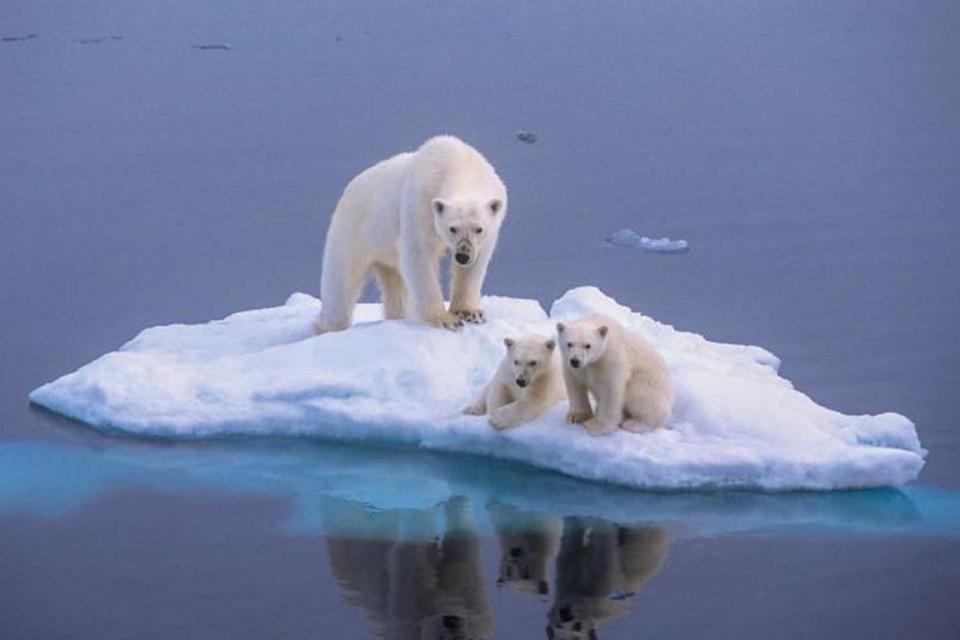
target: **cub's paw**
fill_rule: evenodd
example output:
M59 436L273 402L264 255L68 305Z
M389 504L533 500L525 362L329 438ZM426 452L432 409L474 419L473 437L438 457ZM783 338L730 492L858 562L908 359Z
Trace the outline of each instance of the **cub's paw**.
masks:
M598 418L593 417L582 424L590 436L603 436L612 434L618 430L618 425L614 424L608 424L601 422Z
M498 430L504 430L516 426L516 423L510 418L509 413L502 409L498 409L491 414L489 422L490 422L491 426Z
M487 412L483 409L475 405L470 405L462 410L462 414L466 415L470 415L477 416L483 415Z
M486 321L484 312L480 309L457 309L452 310L452 314L459 318L464 322L472 324L482 324Z
M582 411L584 412L570 410L567 415L566 418L567 423L572 424L581 424L591 419L592 417L592 413L588 411Z

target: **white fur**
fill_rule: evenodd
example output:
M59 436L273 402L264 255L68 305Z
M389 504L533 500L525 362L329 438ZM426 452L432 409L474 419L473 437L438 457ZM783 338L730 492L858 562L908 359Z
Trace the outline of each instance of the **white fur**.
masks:
M321 286L322 309L314 325L318 333L343 330L351 325L354 307L366 282L375 274L380 287L386 319L410 318L449 328L457 328L464 322L483 322L483 315L479 308L482 286L507 205L506 189L493 168L479 152L455 137L442 136L430 139L414 152L402 153L377 164L356 176L347 186L333 214L326 239ZM470 259L464 266L451 259L451 299L449 312L444 306L438 265L445 253L463 254Z
M673 384L663 359L648 343L609 317L597 314L586 317L568 325L558 324L558 341L561 347L563 373L570 405L567 421L581 424L593 435L611 434L619 427L629 431L640 432L661 428L670 416L673 400ZM596 409L591 409L590 394L596 401Z
M490 415L490 425L497 429L511 428L536 419L565 397L555 340L536 336L526 336L521 338L504 340L508 351L490 382L482 389L474 403L465 409L464 413L472 415ZM520 382L526 383L522 388Z

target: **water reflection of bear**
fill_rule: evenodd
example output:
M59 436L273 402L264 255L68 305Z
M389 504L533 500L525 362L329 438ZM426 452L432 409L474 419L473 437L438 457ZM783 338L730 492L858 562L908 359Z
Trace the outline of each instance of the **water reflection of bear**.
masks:
M592 639L597 637L597 630L608 620L628 613L628 598L660 570L668 547L668 538L664 529L656 526L627 526L595 518L567 517L560 523L559 517L522 511L508 505L492 504L488 509L501 541L502 553L499 583L508 583L544 594L548 591L546 579L547 564L560 542L556 560L555 591L548 615L547 637L555 639Z
M479 545L471 502L466 498L453 498L437 508L371 512L358 503L338 500L326 504L326 519L335 523L328 527L327 542L332 569L347 593L346 600L363 607L372 619L381 637L396 640L444 639L457 640L489 638L492 633L492 618L483 583ZM339 527L342 533L337 533L337 523L348 526L351 520L358 528ZM443 513L442 534L438 535L438 516Z

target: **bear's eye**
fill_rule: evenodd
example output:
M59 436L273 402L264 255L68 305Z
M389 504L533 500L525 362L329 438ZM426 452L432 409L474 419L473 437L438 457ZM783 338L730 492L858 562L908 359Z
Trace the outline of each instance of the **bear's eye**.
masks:
M538 364L537 361L533 360L535 361L530 361L529 364L531 367L535 367Z
M452 234L456 234L458 232L458 228L454 226L450 226L449 230Z
M514 363L514 365L519 366L520 363L519 360L515 360Z
M483 228L479 227L474 231L478 234L482 234L483 230Z
M568 342L566 346L569 348L571 348L573 347L573 343L572 342Z

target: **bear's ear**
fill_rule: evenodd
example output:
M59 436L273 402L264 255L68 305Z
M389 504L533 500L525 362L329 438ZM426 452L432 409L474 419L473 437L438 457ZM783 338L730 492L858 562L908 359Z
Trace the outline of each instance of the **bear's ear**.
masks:
M605 326L600 326L597 331L601 338L605 338L607 336L608 332L608 327L604 325Z
M489 210L495 215L499 213L502 208L502 201L498 199L492 199L488 204Z
M513 339L509 338L505 338L503 342L506 347L508 350L514 346L515 342Z
M556 345L556 341L552 339L550 339L546 341L545 345L548 351L552 351L555 349Z
M557 323L556 328L558 332L558 333L562 334L563 333L565 329L565 325L562 323Z
M446 203L441 199L438 198L431 201L431 207L434 213L439 216L439 215L443 214L447 207Z

